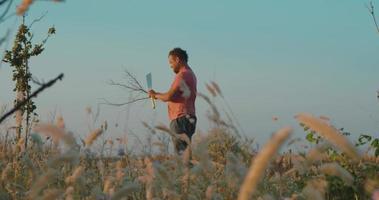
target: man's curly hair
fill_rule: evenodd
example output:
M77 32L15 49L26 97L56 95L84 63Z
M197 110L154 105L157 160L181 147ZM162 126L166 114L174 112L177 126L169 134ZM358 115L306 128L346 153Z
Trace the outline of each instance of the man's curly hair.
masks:
M169 52L169 57L170 55L178 57L180 60L185 62L186 64L188 61L188 55L186 51L178 47L173 49Z

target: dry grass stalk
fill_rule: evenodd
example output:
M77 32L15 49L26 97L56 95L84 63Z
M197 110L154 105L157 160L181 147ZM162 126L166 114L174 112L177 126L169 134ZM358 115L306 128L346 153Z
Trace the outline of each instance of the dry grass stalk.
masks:
M164 194L162 195L164 199L175 200L179 200L184 199L174 190L170 190L166 188L164 188L162 192Z
M319 118L327 122L331 121L330 120L330 118L326 116L322 115L320 116L319 117Z
M62 129L54 125L50 124L46 124L40 123L41 124L37 124L34 128L34 131L40 133L44 135L52 138L54 143L57 144L62 140L65 144L69 146L74 146L72 145L76 144L75 139L72 135L68 134Z
M125 175L122 165L122 163L119 159L119 161L117 161L116 166L116 180L120 183L121 183Z
M212 115L215 119L215 121L219 123L220 118L220 114L215 104L211 101L209 97L199 92L198 91L197 95L205 100L207 104L211 107L212 113L213 111Z
M192 151L191 146L191 142L188 136L184 134L180 134L180 136L182 136L181 140L185 141L187 143L187 147L184 151L182 156L183 156L184 169L183 184L183 199L187 199L189 197L187 197L190 184L190 163Z
M313 200L324 200L325 192L327 186L327 182L325 180L321 179L314 179L316 180L312 180L308 181L306 186L303 190L302 192L306 199Z
M21 137L18 141L16 146L19 152L23 152L25 148L25 141L23 137Z
M318 162L324 160L328 158L327 154L324 152L323 147L315 147L317 148L313 148L308 151L306 158L308 160L311 162Z
M277 152L284 141L288 138L292 131L292 128L287 127L278 131L262 149L256 156L251 165L249 170L239 191L238 200L248 200L254 192L270 161L274 156Z
M379 188L379 182L372 179L367 179L365 182L364 187L366 192L369 194L373 193L374 190L378 188Z
M4 182L10 179L12 175L13 164L12 163L8 163L6 167L3 170L1 176L1 181Z
M74 164L74 163L78 162L79 158L79 154L75 151L69 151L63 154L59 154L58 156L52 158L47 161L47 165L52 168L56 167L58 165L63 162Z
M336 129L328 124L324 121L309 114L302 113L300 114L299 114L295 117L299 122L304 124L311 129L315 131L321 135L330 142L339 148L352 158L356 160L358 160L360 157L356 148Z
M156 129L169 134L171 136L176 138L176 134L171 131L168 127L162 124L155 126Z
M71 184L75 183L78 178L80 177L84 170L84 167L80 166L78 166L74 171L72 175L67 177L65 180L66 184Z
M49 169L46 173L39 177L35 183L32 187L29 194L30 199L36 199L37 197L44 187L48 185L56 176L57 172L53 170Z
M64 194L65 196L65 200L73 200L74 198L73 197L74 187L73 186L69 186L66 190Z
M103 133L103 129L99 128L97 129L96 129L89 134L85 140L85 145L87 148L91 146L96 139Z
M353 184L354 179L352 175L345 169L336 163L326 163L328 164L324 164L320 167L320 171L325 174L329 175L336 176L340 177L346 184L351 185Z
M45 200L52 200L59 199L62 195L62 190L56 189L48 189L50 190L46 190L43 192L43 196L42 199Z
M210 85L206 83L206 87L210 94L214 97L217 95L215 89Z
M144 160L144 162L146 166L145 171L146 169L146 199L148 200L152 200L153 198L153 187L154 169L153 164L151 160L151 159L146 157Z
M211 85L212 85L214 89L218 94L219 95L222 97L223 97L223 95L219 86L216 82L212 81L211 80Z
M64 120L62 116L58 116L56 122L56 126L61 129L65 129L65 124Z
M139 185L138 185L135 183L131 183L124 186L115 193L111 198L111 200L119 200L130 195L130 193L138 191L140 189Z
M214 190L212 185L211 185L207 187L205 196L206 198L206 200L211 200L212 198L213 190Z
M103 191L104 193L109 194L111 193L111 189L113 188L114 184L114 177L110 176L107 176L104 182L104 186Z

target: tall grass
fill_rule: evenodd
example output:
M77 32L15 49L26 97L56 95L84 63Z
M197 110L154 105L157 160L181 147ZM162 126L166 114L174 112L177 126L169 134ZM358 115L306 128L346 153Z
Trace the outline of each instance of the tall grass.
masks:
M94 129L81 143L67 130L62 117L58 117L55 123L40 123L34 127L27 149L22 148L25 141L20 140L16 141L11 131L0 133L0 199L149 199L258 199L370 199L379 187L379 160L371 154L361 154L348 139L331 125L327 116L320 119L308 114L298 114L296 119L320 135L324 141L310 149L295 152L290 149L279 152L279 148L284 144L291 131L289 127L278 131L261 149L257 149L253 139L241 135L234 117L223 116L213 99L220 97L226 100L217 84L211 83L206 86L214 98L210 98L205 94L198 95L209 105L210 110L208 118L212 125L206 134L195 134L190 147L190 151L184 157L171 153L172 145L169 139L174 135L165 125L144 125L151 134L147 141L138 138L142 144L158 147L156 152L148 151L131 153L129 145L124 153L106 155L92 146L100 141L103 148L112 148L114 142L110 140L99 141L99 137L108 131L105 123L99 129ZM225 115L233 116L232 112Z

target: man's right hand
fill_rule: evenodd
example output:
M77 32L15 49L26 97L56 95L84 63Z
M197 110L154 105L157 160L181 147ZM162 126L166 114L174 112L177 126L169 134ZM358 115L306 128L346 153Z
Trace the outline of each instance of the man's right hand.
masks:
M156 99L156 95L157 93L153 90L149 90L148 93L149 98L151 98Z

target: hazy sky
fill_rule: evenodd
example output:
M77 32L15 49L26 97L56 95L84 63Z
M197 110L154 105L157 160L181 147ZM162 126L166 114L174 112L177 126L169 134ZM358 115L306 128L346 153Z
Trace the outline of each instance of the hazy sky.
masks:
M226 98L233 109L247 135L264 142L272 132L285 125L298 126L293 117L298 111L329 116L336 127L343 127L354 134L367 133L379 136L379 103L376 97L376 91L379 87L379 37L363 0L315 0L311 1L297 0L276 1L272 0L248 1L193 0L189 1L158 0L154 1L132 0L101 1L97 0L68 1L60 4L45 2L36 2L29 13L28 22L47 11L47 16L33 27L36 41L42 40L50 25L54 25L58 33L48 41L45 53L31 61L31 70L36 77L47 80L63 72L65 76L64 80L40 95L37 100L38 112L43 120L48 119L48 113L57 108L57 113L64 117L68 128L82 135L88 132L88 121L84 109L90 105L95 109L101 97L116 102L127 101L128 94L124 91L106 84L111 79L122 82L124 68L130 69L143 83L146 73L152 72L154 89L165 92L174 77L167 63L167 52L178 45L189 52L189 63L197 75L199 91L205 92L204 83L214 80L220 85ZM128 108L102 107L100 121L107 119L110 125L119 124L119 128L109 133L113 137L121 133L125 126L142 134L140 121L168 123L166 105L159 102L157 110L152 111L149 101L129 107L129 123L126 116ZM4 63L0 69L0 104L10 104L15 96L12 92L11 69ZM202 100L198 98L199 129L206 131L208 122L204 113L208 109ZM0 34L4 33L7 27L18 26L20 19L12 18L0 27ZM271 120L273 116L280 118L276 123ZM373 1L378 7L377 11L379 15L379 1Z

